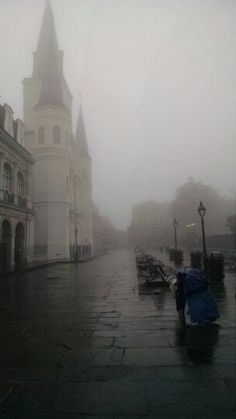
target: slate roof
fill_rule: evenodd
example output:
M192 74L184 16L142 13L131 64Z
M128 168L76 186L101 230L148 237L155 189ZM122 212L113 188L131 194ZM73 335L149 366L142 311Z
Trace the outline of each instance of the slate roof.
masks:
M5 114L5 110L4 106L0 105L0 126L3 130L3 126Z

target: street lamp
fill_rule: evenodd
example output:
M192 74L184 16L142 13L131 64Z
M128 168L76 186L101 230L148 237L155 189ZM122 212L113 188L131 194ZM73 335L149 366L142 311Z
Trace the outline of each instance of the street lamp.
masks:
M75 230L75 262L79 261L78 260L77 244L78 229L76 225Z
M177 224L178 224L175 218L174 219L172 224L174 228L174 235L175 245L175 249L177 249L177 234L176 230L177 228Z
M200 201L200 204L198 208L198 212L201 218L202 232L203 249L204 262L205 262L206 256L206 246L205 235L204 220L205 212L206 214L206 209L202 203L202 201Z
M187 246L191 246L196 245L196 233L194 228L196 225L196 223L194 222L190 224L188 224L186 225L187 231L187 235L186 240Z

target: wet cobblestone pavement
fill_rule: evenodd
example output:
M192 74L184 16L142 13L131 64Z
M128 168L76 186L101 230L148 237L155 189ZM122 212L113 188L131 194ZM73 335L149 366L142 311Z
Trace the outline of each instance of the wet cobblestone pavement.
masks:
M0 279L0 322L1 328L0 351L0 419L31 418L71 419L80 418L173 418L178 419L193 418L235 418L236 337L235 332L235 274L227 273L223 282L210 284L222 316L215 324L200 328L181 328L176 312L174 299L169 289L157 284L146 285L143 281L137 278L133 253L124 250L105 255L84 264L61 264L10 278Z

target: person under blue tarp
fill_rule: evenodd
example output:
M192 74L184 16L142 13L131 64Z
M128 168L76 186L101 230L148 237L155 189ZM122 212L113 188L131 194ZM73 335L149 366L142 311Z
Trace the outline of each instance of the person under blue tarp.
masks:
M177 272L176 297L176 308L183 323L185 323L189 315L191 325L204 325L216 320L220 315L215 301L208 289L208 285L207 278L200 269L191 268L186 272Z

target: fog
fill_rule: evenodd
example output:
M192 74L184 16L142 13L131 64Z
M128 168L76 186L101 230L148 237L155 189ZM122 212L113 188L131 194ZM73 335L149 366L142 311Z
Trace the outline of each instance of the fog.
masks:
M93 162L93 199L101 211L109 216L117 227L126 227L130 221L132 205L147 200L170 201L174 198L176 189L190 177L215 187L222 195L233 196L235 192L236 166L236 120L235 116L236 102L236 0L51 0L60 49L64 50L64 74L74 98L74 128L81 101L90 152ZM0 0L0 25L1 29L0 46L0 102L9 104L14 110L14 116L22 118L22 79L32 75L32 52L36 49L45 0Z

